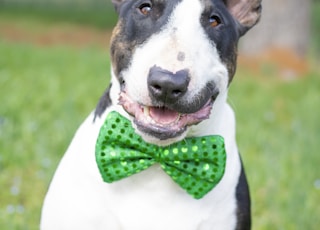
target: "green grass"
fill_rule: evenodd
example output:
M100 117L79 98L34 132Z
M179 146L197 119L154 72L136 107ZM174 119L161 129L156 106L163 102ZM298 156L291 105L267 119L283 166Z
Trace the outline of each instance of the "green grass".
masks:
M61 46L59 47L41 48L26 44L16 44L0 41L0 96L1 100L0 113L0 221L0 229L37 229L42 201L49 182L59 160L66 149L76 129L89 112L94 108L98 100L108 83L109 70L107 49L93 47L79 50Z
M48 23L67 22L77 24L94 26L103 29L108 28L112 28L116 22L117 17L116 13L112 4L108 2L100 7L95 5L86 7L82 7L74 4L73 5L61 4L65 6L65 7L50 6L45 4L42 6L38 4L34 6L25 5L23 4L2 5L0 0L0 12L1 18L4 18L16 20L18 18L25 20L36 20Z
M265 79L246 77L242 71L231 87L230 98L237 116L237 134L239 147L242 154L250 185L253 205L254 229L317 229L320 224L320 188L319 184L320 176L319 164L320 160L319 148L320 126L319 116L320 112L320 80L317 72L291 82L283 82L274 78Z
M32 230L38 228L41 207L46 190L58 163L77 128L94 107L108 83L109 71L108 49L99 47L75 48L64 46L41 47L29 44L4 41L0 39L0 97L1 101L0 112L0 229L21 229ZM319 168L320 158L320 119L320 82L319 73L315 71L301 78L288 82L281 80L276 76L253 76L245 70L240 69L231 86L229 100L237 115L237 134L238 144L245 164L252 197L253 229L263 230L278 229L317 229L320 225L320 172Z

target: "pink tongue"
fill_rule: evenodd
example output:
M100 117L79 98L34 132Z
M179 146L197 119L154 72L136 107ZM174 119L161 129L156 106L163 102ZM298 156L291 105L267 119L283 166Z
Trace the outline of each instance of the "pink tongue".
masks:
M159 108L155 107L150 107L150 115L153 120L158 123L163 124L168 124L172 123L178 119L179 117L179 113L169 109L163 107Z

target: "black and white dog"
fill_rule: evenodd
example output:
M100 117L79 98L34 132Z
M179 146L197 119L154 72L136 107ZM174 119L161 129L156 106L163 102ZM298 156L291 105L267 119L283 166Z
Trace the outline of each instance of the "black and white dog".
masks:
M41 229L110 230L124 229L135 230L163 230L250 229L250 201L248 187L235 140L235 122L234 113L226 101L228 87L236 71L237 45L239 38L259 21L261 10L261 0L112 0L119 15L119 20L114 30L111 43L112 77L110 86L101 99L96 109L80 127L59 166L56 172L45 200L42 212ZM192 136L201 136L217 134L224 138L227 158L224 176L217 186L201 199L194 199L172 181L157 164L141 172L119 181L109 184L102 181L95 159L95 147L98 134L101 127L110 111L117 111L131 121L136 133L147 142L160 146L166 146Z

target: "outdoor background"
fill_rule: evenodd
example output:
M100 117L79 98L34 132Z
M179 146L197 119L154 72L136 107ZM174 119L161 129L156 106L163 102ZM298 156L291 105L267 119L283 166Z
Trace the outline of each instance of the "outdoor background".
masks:
M38 229L42 203L50 181L59 162L79 125L94 108L109 82L109 38L116 21L116 14L108 0L0 0L0 229L18 229L29 230ZM264 0L263 16L260 24L246 35L240 46L238 71L230 87L229 100L237 115L237 138L249 181L252 199L253 229L284 229L318 230L320 225L320 45L320 0Z

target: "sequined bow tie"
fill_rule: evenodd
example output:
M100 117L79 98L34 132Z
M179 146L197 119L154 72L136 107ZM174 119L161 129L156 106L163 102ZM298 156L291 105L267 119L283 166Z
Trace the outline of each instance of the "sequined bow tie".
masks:
M154 164L159 163L164 171L178 184L191 195L196 199L200 199L215 187L219 182L224 174L226 161L226 154L224 146L224 139L220 136L209 136L190 138L186 138L179 142L170 145L166 147L161 147L144 142L140 136L136 134L129 120L125 118L116 112L110 112L100 130L96 145L96 159L99 170L104 181L110 183L125 178L142 171L148 168Z

